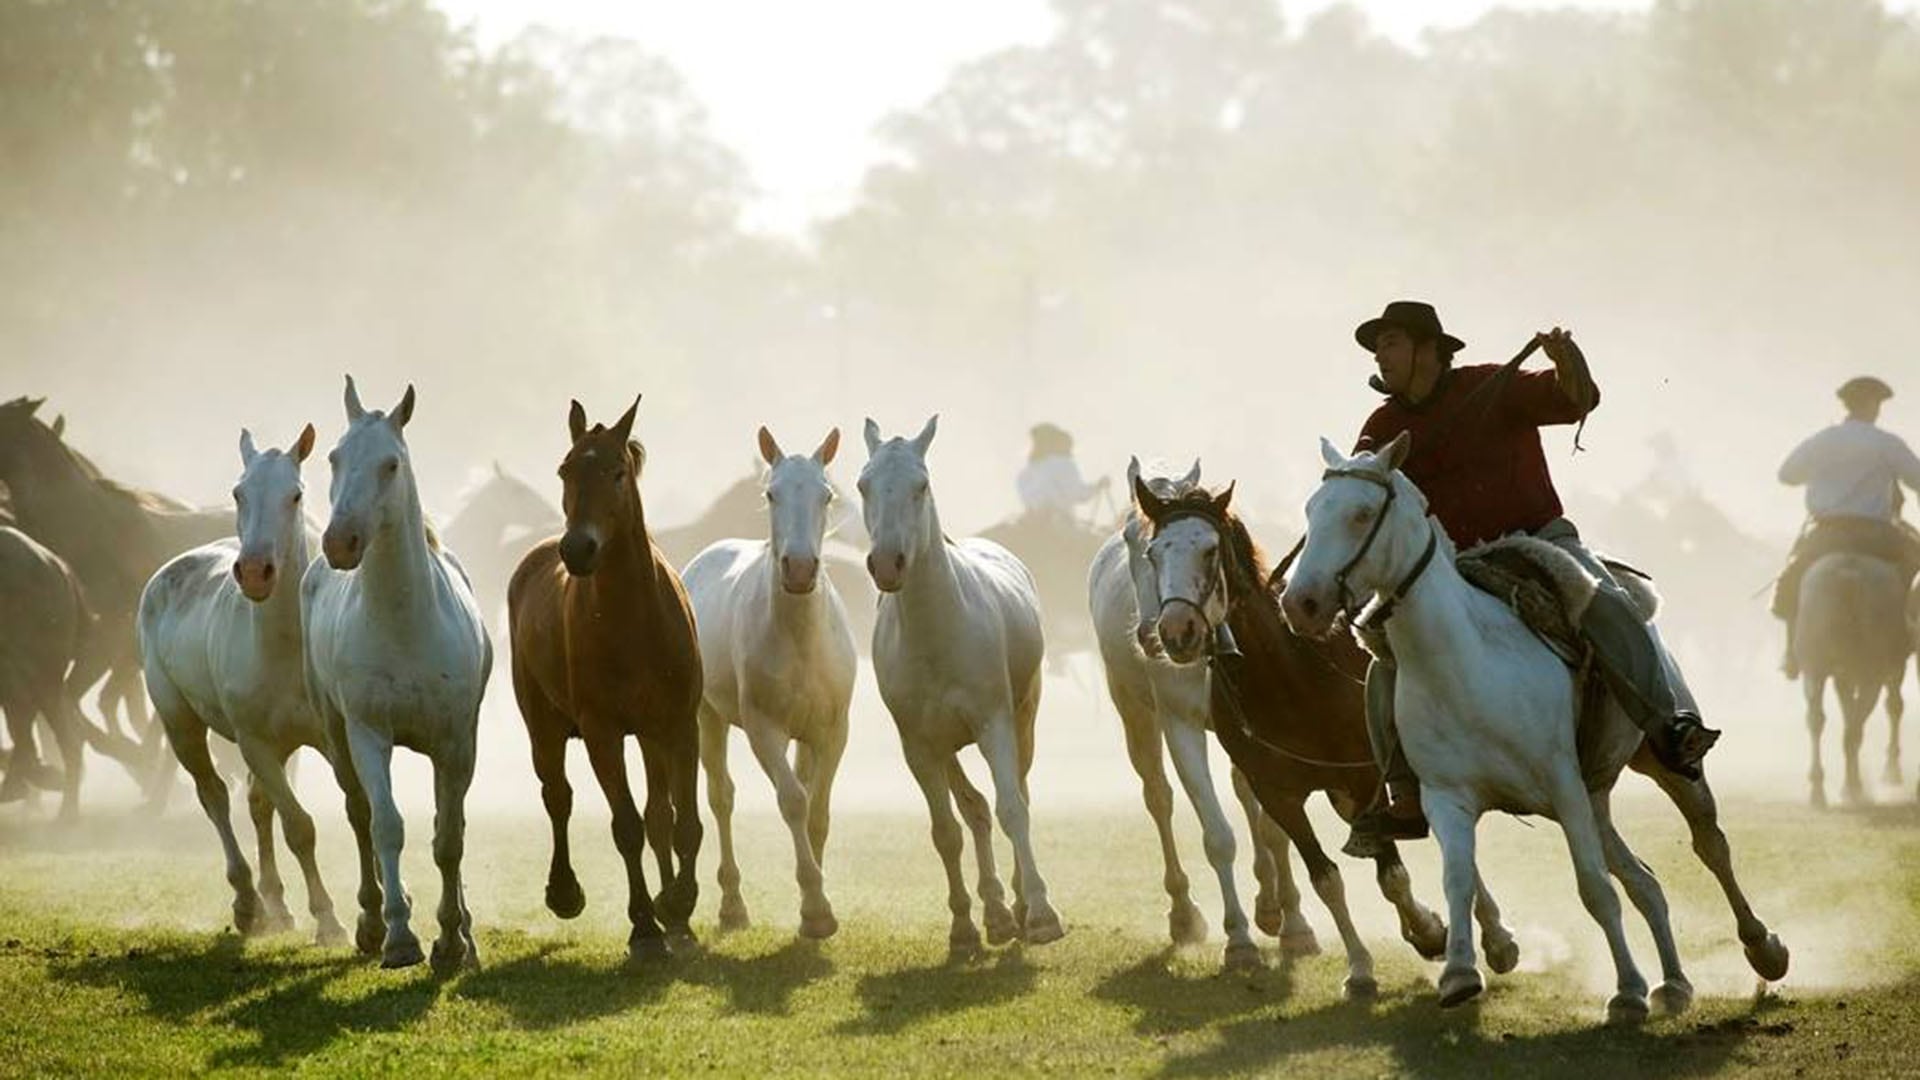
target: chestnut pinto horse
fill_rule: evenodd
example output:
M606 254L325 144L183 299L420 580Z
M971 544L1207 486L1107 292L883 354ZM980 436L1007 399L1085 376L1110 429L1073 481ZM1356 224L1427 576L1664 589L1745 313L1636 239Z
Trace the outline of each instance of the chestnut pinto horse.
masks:
M565 920L581 913L586 901L570 861L567 825L573 800L565 769L566 741L579 736L613 813L612 834L628 873L631 960L661 959L671 952L661 922L677 937L692 940L689 922L697 897L695 864L703 833L697 812L698 725L703 676L692 611L681 581L648 533L637 483L645 452L630 436L639 398L614 425L588 425L584 408L573 401L568 421L572 445L560 468L566 532L539 544L520 562L508 589L513 683L553 833L553 854L546 894L547 907ZM623 751L628 734L640 743L648 785L645 818L635 809ZM657 900L649 895L643 862L647 842L654 845L663 887Z
M1230 512L1232 485L1216 495L1199 487L1175 499L1164 499L1136 479L1133 494L1148 524L1144 536L1159 604L1157 626L1167 657L1178 665L1212 663L1212 726L1234 765L1246 775L1265 810L1300 851L1314 889L1334 919L1347 953L1347 995L1361 999L1377 992L1372 957L1352 924L1338 867L1321 847L1304 808L1308 796L1321 791L1346 820L1370 803L1381 781L1369 750L1361 682L1367 658L1349 639L1318 643L1290 633L1267 586L1268 571L1244 524ZM1402 937L1425 959L1439 959L1447 948L1446 926L1413 896L1408 873L1397 851L1390 845L1376 860L1378 886L1398 913ZM1476 910L1490 964L1503 973L1518 964L1518 947L1490 895L1479 886Z

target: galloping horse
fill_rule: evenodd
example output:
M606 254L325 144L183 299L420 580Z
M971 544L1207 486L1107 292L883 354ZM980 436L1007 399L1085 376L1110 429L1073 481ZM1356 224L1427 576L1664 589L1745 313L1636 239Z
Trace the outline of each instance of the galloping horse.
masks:
M1914 646L1905 627L1901 575L1895 564L1862 554L1836 553L1821 558L1806 571L1794 633L1795 659L1801 671L1811 749L1810 787L1813 806L1826 806L1821 741L1826 723L1824 702L1828 681L1832 682L1842 708L1845 776L1841 799L1850 806L1869 801L1858 763L1865 726L1884 689L1889 730L1884 779L1887 784L1903 784L1900 760L1900 731L1904 708L1902 689L1907 659Z
M1225 962L1229 968L1258 966L1260 959L1234 879L1236 839L1214 789L1208 759L1207 731L1211 724L1209 679L1204 666L1178 666L1166 661L1157 639L1142 641L1143 611L1156 620L1160 607L1140 534L1145 524L1135 510L1097 554L1088 577L1089 605L1111 698L1122 720L1129 757L1142 783L1144 800L1161 842L1165 886L1170 898L1169 932L1176 945L1205 941L1206 921L1192 901L1172 833L1172 792L1167 782L1162 745L1202 826L1204 850L1221 886L1226 937ZM1318 951L1314 933L1299 910L1299 891L1293 885L1285 836L1260 806L1244 774L1236 766L1232 781L1246 813L1257 881L1256 922L1282 939L1282 949L1295 955ZM1143 480L1160 499L1176 500L1197 489L1201 470L1198 461L1184 477ZM1138 459L1129 462L1129 483L1141 477Z
M0 406L0 482L9 488L18 528L63 558L80 580L99 621L67 676L69 692L78 700L107 674L99 703L106 725L81 724L89 745L118 760L144 785L152 781L148 764L160 748L150 739L144 748L116 733L116 703L124 702L132 716L135 736L148 732L134 619L141 591L158 566L174 555L229 534L232 519L224 509L196 511L166 497L126 487L105 478L94 464L63 441L62 423L47 425L35 416L44 399L19 398Z
M963 839L953 810L956 801L974 836L988 941L999 945L1020 936L1033 943L1053 942L1065 933L1038 870L1031 842L1026 778L1033 760L1044 642L1034 583L1023 565L1005 549L986 540L951 541L942 533L925 458L938 426L935 416L914 439L884 439L870 418L863 431L870 458L858 482L872 548L867 565L881 596L872 652L881 695L895 721L906 760L929 806L933 840L946 868L951 914L950 949L966 954L980 947L961 870ZM1009 912L995 867L987 802L965 775L956 752L976 743L992 774L998 817L1015 850L1014 909Z
M67 670L92 631L93 617L78 579L58 556L16 528L0 523L0 712L4 712L12 744L0 790L0 803L26 798L30 787L62 791L59 821L75 820L84 759L80 716L65 683ZM34 733L35 717L45 720L60 752L64 769L56 771L41 761Z
M1629 761L1650 774L1682 810L1693 830L1695 850L1719 879L1734 908L1750 965L1765 979L1778 979L1787 970L1788 950L1751 912L1733 877L1730 855L1706 780L1688 781L1653 766L1639 731L1612 700L1602 714L1577 724L1574 675L1504 602L1469 585L1455 566L1452 544L1427 512L1424 496L1398 469L1411 445L1404 433L1380 451L1348 459L1323 439L1326 477L1307 505L1308 535L1283 597L1286 619L1300 633L1326 636L1353 598L1377 598L1390 614L1384 630L1397 665L1396 726L1409 761L1421 779L1422 804L1441 846L1451 925L1439 988L1441 1005L1455 1005L1478 994L1483 986L1465 923L1477 884L1474 829L1486 811L1541 814L1557 820L1566 836L1583 903L1605 933L1616 967L1617 989L1606 1010L1616 1022L1642 1019L1649 1010L1647 985L1630 953L1609 871L1621 881L1653 932L1665 979L1652 998L1664 1011L1682 1011L1691 1001L1659 883L1614 829L1610 814L1610 790Z
M312 451L316 434L309 424L289 449L259 451L244 429L239 443L244 472L234 489L238 535L178 555L156 573L142 594L138 623L146 683L175 756L193 779L201 805L216 829L225 854L236 928L243 934L292 928L275 859L271 816L278 810L287 842L303 872L321 946L346 940L315 861L315 824L296 798L285 771L288 758L301 746L326 754L337 776L353 766L330 745L304 685L299 586L282 586L288 578L298 579L310 560L300 467ZM230 821L227 784L209 755L209 729L237 744L252 776L249 798L261 866L258 891ZM364 818L355 830L363 859L371 853Z
M829 825L831 788L846 742L857 655L843 604L831 580L822 573L821 548L834 495L825 471L837 452L841 435L836 427L811 455L786 455L764 426L759 432L759 449L770 467L764 500L771 527L769 541L728 540L711 545L686 567L685 583L695 611L705 683L700 719L702 756L708 777L709 802L720 833L721 929L740 929L749 924L732 843L733 784L727 768L727 739L732 726L744 729L757 762L775 787L780 812L792 836L801 903L801 935L825 939L837 930L837 921L824 890L821 866ZM796 743L794 767L787 762L788 743Z
M461 882L466 796L473 775L479 710L493 659L491 644L463 570L424 518L403 429L412 416L416 397L411 385L391 413L365 410L350 376L345 388L346 431L332 452L331 517L322 539L324 559L314 560L300 583L306 686L336 754L350 754L352 769L339 771L355 833L370 827L378 878L363 848L358 944L368 952L384 922L383 967L405 967L423 960L399 866L404 825L393 795L390 758L396 744L422 753L433 763L436 808L432 855L443 880L431 966L440 975L480 963Z
M1268 589L1268 570L1244 523L1230 512L1232 487L1215 494L1200 488L1168 501L1141 482L1133 490L1147 525L1150 603L1165 653L1175 664L1209 666L1211 726L1231 759L1246 776L1266 811L1298 849L1316 892L1333 917L1345 948L1348 971L1344 989L1351 998L1370 998L1378 989L1371 955L1351 921L1340 869L1321 847L1304 807L1309 796L1322 791L1341 818L1349 819L1370 801L1381 782L1368 750L1360 679L1365 657L1348 641L1319 645L1289 632ZM1377 886L1397 911L1402 937L1424 958L1436 959L1445 948L1446 926L1412 895L1410 878L1397 850L1390 843L1376 859ZM1479 887L1475 909L1492 963L1499 972L1513 969L1519 950L1492 897Z
M613 813L612 833L628 874L631 960L663 958L671 951L661 926L691 941L690 919L698 895L694 868L703 832L698 816L698 715L702 686L702 664L687 596L678 577L648 533L637 481L644 451L630 437L639 399L612 425L589 425L582 405L572 402L568 419L571 447L561 466L566 533L538 545L524 558L508 586L513 683L552 830L553 851L545 903L560 918L576 917L586 900L570 861L567 827L573 799L565 768L566 741L579 736ZM628 734L639 741L648 782L645 819L634 807L623 750ZM649 894L644 867L645 846L653 843L663 885L658 901Z

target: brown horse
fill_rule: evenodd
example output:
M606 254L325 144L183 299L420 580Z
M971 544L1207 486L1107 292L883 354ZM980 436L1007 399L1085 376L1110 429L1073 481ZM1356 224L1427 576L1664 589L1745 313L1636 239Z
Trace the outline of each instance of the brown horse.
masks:
M1309 795L1323 791L1342 818L1349 819L1370 803L1381 782L1368 745L1362 682L1368 659L1348 637L1321 643L1296 636L1287 628L1267 583L1269 570L1243 522L1230 512L1231 486L1217 495L1202 489L1166 501L1143 484L1135 483L1135 496L1149 527L1144 537L1159 589L1158 627L1167 656L1177 664L1211 662L1213 729L1235 766L1246 775L1266 813L1283 829L1299 851L1315 889L1338 926L1348 957L1347 993L1360 998L1376 992L1371 957L1351 922L1338 867L1320 846L1304 806ZM1413 898L1407 870L1390 844L1376 860L1379 887L1399 913L1402 937L1428 960L1443 955L1446 944L1445 927L1436 915ZM1504 973L1518 962L1518 947L1482 888L1478 913L1491 966Z
M0 480L9 490L18 528L63 558L82 583L100 621L68 674L68 690L78 700L107 674L100 701L107 727L81 724L90 745L120 761L145 784L158 739L141 748L115 732L114 703L124 701L133 717L136 735L148 729L133 616L143 587L159 566L172 556L234 532L232 511L225 509L196 511L165 497L121 485L104 477L94 464L63 441L62 423L46 424L35 416L44 399L20 398L0 405Z
M0 712L4 712L13 744L0 790L0 803L27 797L29 786L63 791L59 820L71 822L77 815L77 801L83 763L81 721L65 685L66 671L91 631L93 620L78 580L58 556L19 531L0 522ZM60 750L64 771L53 770L40 760L33 727L36 716L45 720Z
M565 533L538 545L520 562L508 591L513 683L553 832L553 857L545 895L548 908L563 919L578 916L586 900L570 863L567 830L573 795L565 773L565 741L580 736L613 814L612 833L628 873L631 959L663 958L670 951L660 924L686 940L697 895L695 864L703 833L697 810L698 720L703 674L690 604L678 576L648 534L636 479L645 451L629 438L639 399L613 426L588 425L582 405L573 401L569 418L572 446L561 466ZM628 734L640 743L648 781L645 819L635 810L623 750ZM642 858L647 841L654 845L663 884L658 901L649 896Z

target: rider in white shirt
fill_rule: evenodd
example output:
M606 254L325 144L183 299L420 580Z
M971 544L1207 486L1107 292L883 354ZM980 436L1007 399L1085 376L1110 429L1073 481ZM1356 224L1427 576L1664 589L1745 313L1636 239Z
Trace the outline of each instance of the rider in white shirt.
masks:
M1098 496L1108 485L1107 477L1091 483L1085 480L1073 455L1073 439L1065 430L1050 423L1042 423L1031 428L1032 446L1028 461L1017 477L1016 486L1025 514L1055 514L1070 517L1079 506Z
M1788 624L1788 643L1785 669L1790 677L1798 676L1793 654L1793 628L1801 579L1813 563L1826 554L1844 551L1878 557L1902 567L1908 581L1920 570L1920 535L1901 520L1902 483L1920 493L1920 457L1900 438L1876 425L1883 402L1894 395L1890 387L1878 378L1862 377L1848 381L1837 393L1849 413L1846 419L1819 432L1801 443L1780 467L1779 478L1783 484L1806 487L1806 504L1810 524L1797 544L1776 589L1773 611Z

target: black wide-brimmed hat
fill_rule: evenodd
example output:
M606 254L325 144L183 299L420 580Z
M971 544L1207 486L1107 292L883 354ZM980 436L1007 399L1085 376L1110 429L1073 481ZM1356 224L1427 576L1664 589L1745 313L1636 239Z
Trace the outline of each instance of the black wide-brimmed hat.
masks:
M1861 376L1850 379L1838 389L1837 396L1844 403L1863 401L1875 403L1882 402L1894 396L1894 392L1888 384L1878 378L1870 376Z
M1355 329L1355 339L1361 347L1370 353L1374 352L1377 336L1381 330L1388 327L1400 328L1420 340L1436 340L1450 353L1465 349L1465 342L1445 332L1433 306L1426 302L1407 300L1389 302L1380 316L1363 322Z

